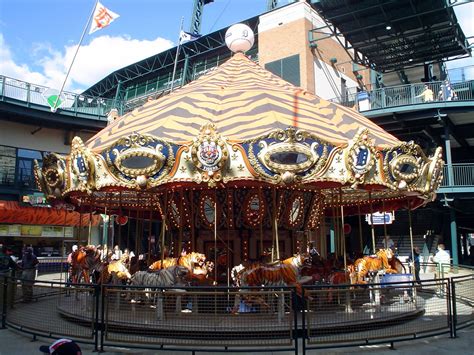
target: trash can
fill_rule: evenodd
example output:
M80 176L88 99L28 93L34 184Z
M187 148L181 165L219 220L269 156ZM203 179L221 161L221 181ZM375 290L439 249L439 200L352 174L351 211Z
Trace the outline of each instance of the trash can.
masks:
M357 96L358 108L360 112L362 111L366 111L371 109L370 101L368 92L364 91L362 91L357 93Z

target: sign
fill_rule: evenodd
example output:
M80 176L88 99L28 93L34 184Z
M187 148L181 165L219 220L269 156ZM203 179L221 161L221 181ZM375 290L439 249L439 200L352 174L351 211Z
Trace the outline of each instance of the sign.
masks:
M21 225L21 235L24 236L42 236L42 231L43 227L42 226L34 225Z
M370 214L366 214L365 221L370 225L372 221L374 226L375 225L392 224L395 219L395 215L394 212L384 212L386 213L380 212L376 212L372 214L372 220Z
M73 238L74 234L74 227L51 226L33 225L0 225L0 236L22 237L36 237L59 238Z
M24 204L26 204L37 207L50 207L50 206L47 201L45 195L42 193L33 193L35 194L31 194L23 195L21 201Z
M7 236L8 234L9 226L7 225L0 225L0 236Z
M63 227L53 226L44 226L42 232L41 236L44 237L63 237L64 233L64 231Z

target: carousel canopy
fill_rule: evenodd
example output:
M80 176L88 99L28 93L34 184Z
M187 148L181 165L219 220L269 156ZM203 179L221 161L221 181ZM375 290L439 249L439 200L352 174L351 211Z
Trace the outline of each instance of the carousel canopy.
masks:
M142 134L148 134L178 144L184 144L191 141L198 136L202 126L212 122L218 129L220 134L234 141L240 141L254 138L279 129L283 130L292 127L314 133L318 138L334 145L345 145L361 128L370 130L377 146L392 146L400 143L396 138L357 112L350 109L322 99L285 81L251 61L242 53L237 53L224 64L193 82L160 99L152 101L118 119L89 140L85 145L93 151L100 152L122 137L138 132Z
M251 61L243 53L237 53L222 66L164 97L150 102L116 120L84 144L78 136L73 139L71 153L68 157L51 154L35 170L38 185L51 198L60 198L79 206L92 205L97 207L133 210L146 209L155 211L159 217L174 210L176 224L180 223L180 214L191 214L182 204L204 206L206 201L220 201L227 206L226 218L232 222L233 198L240 199L240 208L249 213L256 209L261 219L267 205L273 205L273 215L297 215L281 206L287 205L296 206L305 218L295 218L288 226L310 223L306 227L313 228L319 214L332 206L346 206L367 212L369 203L375 210L392 209L405 205L408 199L412 208L431 200L442 179L443 163L439 147L432 156L426 156L415 143L400 141L355 111L324 100L288 83ZM242 190L250 190L246 196Z

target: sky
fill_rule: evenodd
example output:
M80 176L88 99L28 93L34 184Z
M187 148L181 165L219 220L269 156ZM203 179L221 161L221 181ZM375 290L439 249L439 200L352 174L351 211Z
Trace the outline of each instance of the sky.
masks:
M95 0L0 0L0 75L37 84L59 89L63 82L84 28L95 4ZM67 91L81 92L116 70L177 45L181 19L184 18L183 29L189 32L194 0L101 0L101 4L121 16L109 26L90 35L86 34L65 87ZM205 6L201 33L206 34L265 12L268 0L216 0ZM474 3L455 7L458 18L467 36L474 36ZM473 57L458 63L452 62L448 66L457 67L474 64ZM288 1L282 0L282 5Z

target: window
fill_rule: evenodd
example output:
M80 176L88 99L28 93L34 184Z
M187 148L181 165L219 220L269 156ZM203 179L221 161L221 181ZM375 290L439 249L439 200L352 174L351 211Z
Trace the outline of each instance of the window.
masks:
M300 64L299 55L292 56L275 61L265 64L265 68L274 74L279 76L283 79L293 84L293 85L300 86Z

